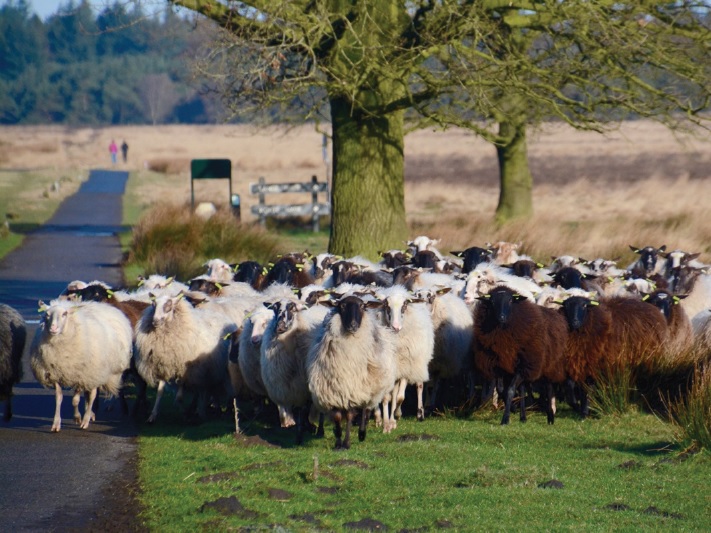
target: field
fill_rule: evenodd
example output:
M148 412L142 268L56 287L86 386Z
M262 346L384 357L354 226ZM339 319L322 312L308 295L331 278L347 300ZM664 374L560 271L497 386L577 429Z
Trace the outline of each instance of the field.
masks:
M590 132L577 132L558 124L530 134L530 161L534 179L534 220L497 229L491 222L498 197L496 154L492 146L463 131L418 131L406 136L406 204L413 235L426 232L441 239L444 250L505 238L523 241L526 252L547 259L546 254L621 255L629 245L666 244L670 247L709 253L711 249L711 225L695 222L707 220L711 209L705 200L711 197L711 138L707 132L678 137L653 122L632 122L605 136ZM190 200L189 162L193 158L230 158L233 163L233 191L241 195L243 220L253 220L248 209L258 201L249 194L249 184L264 176L267 182L307 181L313 174L326 180L326 167L322 159L322 136L312 125L288 129L257 130L249 126L150 126L106 128L12 127L0 128L0 169L58 171L70 175L110 166L108 147L111 138L129 143L128 163L119 162L117 168L132 171L127 222L135 221L143 209L157 202L184 203ZM225 180L195 182L196 200L226 203L228 186ZM304 196L268 196L270 203L306 201Z
M245 435L235 439L230 415L198 426L187 424L164 397L162 414L155 426L141 425L140 468L142 518L151 529L177 531L332 530L355 529L419 531L449 528L454 531L495 530L526 527L532 530L707 530L711 517L708 483L711 473L708 454L686 454L677 443L674 427L664 418L640 412L580 420L563 405L554 427L548 427L542 414L533 413L528 423L499 427L500 412L448 412L417 423L408 415L391 436L371 428L365 443L354 442L351 451L335 452L329 426L325 439L308 438L304 448L294 447L292 433L246 411L241 422ZM711 263L711 137L704 133L678 139L653 122L629 123L606 137L553 125L530 135L530 159L534 180L534 219L497 228L492 221L498 193L495 149L463 131L416 132L406 137L406 203L412 236L424 233L441 239L444 251L501 239L524 242L524 251L543 261L566 252L586 257L619 257L622 265L633 257L628 245L662 245L702 253L700 260ZM189 160L193 158L231 158L234 192L241 194L243 219L250 220L249 184L263 175L268 182L307 181L311 175L327 178L321 155L322 135L312 127L265 131L243 126L83 128L78 130L49 127L0 128L0 184L10 193L2 197L11 228L40 223L51 211L51 205L38 216L32 211L54 193L51 183L66 177L54 205L92 169L110 167L108 144L112 138L130 144L128 163L115 167L132 171L124 207L126 223L135 223L146 209L161 202L184 204L190 200ZM227 185L222 180L196 184L197 201L226 201ZM311 252L327 245L323 235L307 244ZM295 249L305 241L285 241ZM286 197L268 201L303 201Z

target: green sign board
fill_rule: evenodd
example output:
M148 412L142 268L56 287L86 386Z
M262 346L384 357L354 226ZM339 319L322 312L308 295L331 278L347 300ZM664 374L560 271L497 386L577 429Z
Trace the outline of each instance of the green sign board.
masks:
M191 205L194 210L194 192L193 181L200 179L229 179L229 197L231 201L233 196L232 191L232 181L231 183L232 172L231 159L193 159L191 162Z

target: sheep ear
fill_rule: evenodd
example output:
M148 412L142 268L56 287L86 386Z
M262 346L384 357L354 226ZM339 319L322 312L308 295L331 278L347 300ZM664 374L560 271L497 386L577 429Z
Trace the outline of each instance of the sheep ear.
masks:
M450 287L445 287L443 288L437 289L435 292L436 295L440 296L448 293L451 292L452 288Z
M156 298L155 294L154 294L151 292L149 292L149 299L153 302L155 302Z
M635 253L638 254L640 253L640 249L639 248L632 245L628 245L631 250Z
M662 245L658 250L658 253L661 253L666 251L666 245Z
M328 299L324 300L318 300L317 303L324 306L328 307L333 308L337 307L338 303L338 300L331 299Z
M39 300L38 305L38 313L42 313L46 312L49 308L46 303L41 300Z
M674 303L675 305L680 303L681 300L686 298L690 295L687 294L683 294L685 295L677 295L673 296Z
M365 303L365 307L369 309L381 308L384 306L384 302L383 302L379 300L370 300L366 302Z
M450 251L450 254L456 257L462 257L463 255L463 251Z

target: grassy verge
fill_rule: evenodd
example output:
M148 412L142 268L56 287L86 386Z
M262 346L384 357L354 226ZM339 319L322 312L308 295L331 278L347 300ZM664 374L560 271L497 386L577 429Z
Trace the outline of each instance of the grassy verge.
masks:
M51 217L64 198L74 193L87 176L84 172L48 169L25 171L0 171L0 215L3 223L8 223L0 229L0 259L21 244L26 234L45 222Z
M580 422L563 408L553 427L547 426L543 416L535 413L526 425L516 422L507 427L499 426L499 413L484 413L468 419L452 417L431 418L420 424L412 418L403 419L394 433L386 436L371 427L365 443L354 441L350 451L333 452L333 438L328 425L326 438L309 438L303 447L293 446L295 432L243 419L246 436L234 439L232 423L227 419L187 428L176 412L167 412L156 425L142 430L140 453L140 476L146 491L142 494L143 518L152 530L190 531L253 528L296 530L342 530L356 523L376 528L379 522L392 531L452 528L456 530L501 530L524 527L528 530L640 530L706 530L711 517L707 491L711 465L707 455L680 456L673 444L672 427L652 415L632 414Z

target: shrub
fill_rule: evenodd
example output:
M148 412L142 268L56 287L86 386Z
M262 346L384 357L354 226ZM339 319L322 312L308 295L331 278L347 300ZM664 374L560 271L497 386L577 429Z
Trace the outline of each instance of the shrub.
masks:
M277 253L278 239L257 227L239 223L228 209L219 210L217 214L207 220L194 216L188 206L180 206L161 204L148 211L134 227L128 262L138 264L146 274L161 274L187 280L204 272L204 264L207 260L218 257L229 262L239 262L250 259L265 263Z
M689 447L711 449L711 366L707 363L696 368L688 394L680 396L677 400L668 402L668 408L670 420L676 427L676 438L680 443Z

